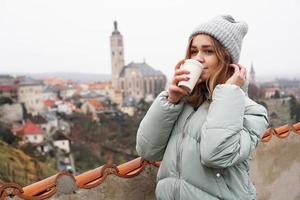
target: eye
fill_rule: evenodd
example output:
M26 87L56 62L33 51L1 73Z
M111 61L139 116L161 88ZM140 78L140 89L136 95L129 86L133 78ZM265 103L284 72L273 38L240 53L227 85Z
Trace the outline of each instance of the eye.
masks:
M214 50L210 49L208 49L203 52L207 55L212 55L214 52Z
M196 50L191 50L190 53L191 55L195 55L199 52Z

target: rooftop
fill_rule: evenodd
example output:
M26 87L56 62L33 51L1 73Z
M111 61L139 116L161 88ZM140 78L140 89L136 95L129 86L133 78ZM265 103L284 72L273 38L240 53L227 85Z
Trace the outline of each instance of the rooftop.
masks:
M55 106L55 101L50 99L46 99L48 100L44 100L44 105L48 106L46 107L51 107Z
M161 71L157 70L154 69L145 62L140 63L130 62L128 65L124 66L121 72L120 71L120 76L124 76L126 69L137 69L141 72L142 76L154 76L163 75L163 73Z
M42 86L43 84L43 82L42 81L33 79L29 77L19 77L18 80L18 85L21 86Z
M0 75L0 86L14 86L15 84L15 80L12 76L8 75Z
M17 89L17 87L13 85L0 85L0 91L16 91Z
M17 132L17 134L26 135L35 135L42 134L43 130L37 125L32 122L33 121L28 120L25 124L17 127L14 127L12 130L13 132Z
M104 105L102 104L103 103L98 100L94 99L91 99L87 101L97 110L103 110L104 109Z

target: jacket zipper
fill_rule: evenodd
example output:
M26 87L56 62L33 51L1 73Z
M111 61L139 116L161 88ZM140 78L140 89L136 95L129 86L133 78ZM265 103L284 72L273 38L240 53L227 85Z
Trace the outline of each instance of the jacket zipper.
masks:
M186 126L190 118L195 111L192 111L189 115L185 121L185 123L182 130L183 132L181 136L179 136L178 142L177 146L178 146L177 150L176 161L176 169L178 172L178 177L179 179L181 178L182 162L182 155L183 147L182 143L187 131L185 131ZM180 184L178 179L178 183L176 185L176 191L178 192L178 196L180 196L179 191Z

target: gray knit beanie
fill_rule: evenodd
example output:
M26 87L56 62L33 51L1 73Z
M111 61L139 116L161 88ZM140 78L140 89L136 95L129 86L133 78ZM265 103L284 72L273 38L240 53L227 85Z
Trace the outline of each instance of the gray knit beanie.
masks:
M233 62L234 63L238 63L239 60L242 43L242 41L248 30L248 26L245 22L239 21L235 21L235 20L232 16L228 15L221 15L223 16L218 16L207 22L202 24L195 29L193 31L190 35L189 39L191 40L193 36L194 36L201 33L210 35L211 36L218 40L228 51L232 58Z

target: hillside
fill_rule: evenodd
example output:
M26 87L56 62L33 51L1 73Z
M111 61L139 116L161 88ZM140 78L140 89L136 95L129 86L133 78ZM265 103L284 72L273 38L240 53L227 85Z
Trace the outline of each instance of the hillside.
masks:
M19 184L23 186L30 184L44 178L52 175L56 173L56 171L48 166L44 163L39 162L29 156L22 151L11 146L0 140L0 179L4 182L14 182Z
M124 163L137 157L135 149L135 141L137 129L140 122L146 111L140 111L133 117L119 113L121 114L117 116L109 114L104 114L100 115L100 123L92 121L88 116L77 114L65 119L66 120L73 124L71 133L72 143L72 151L74 155L77 171L82 172L98 167L106 162L111 161L116 164Z

